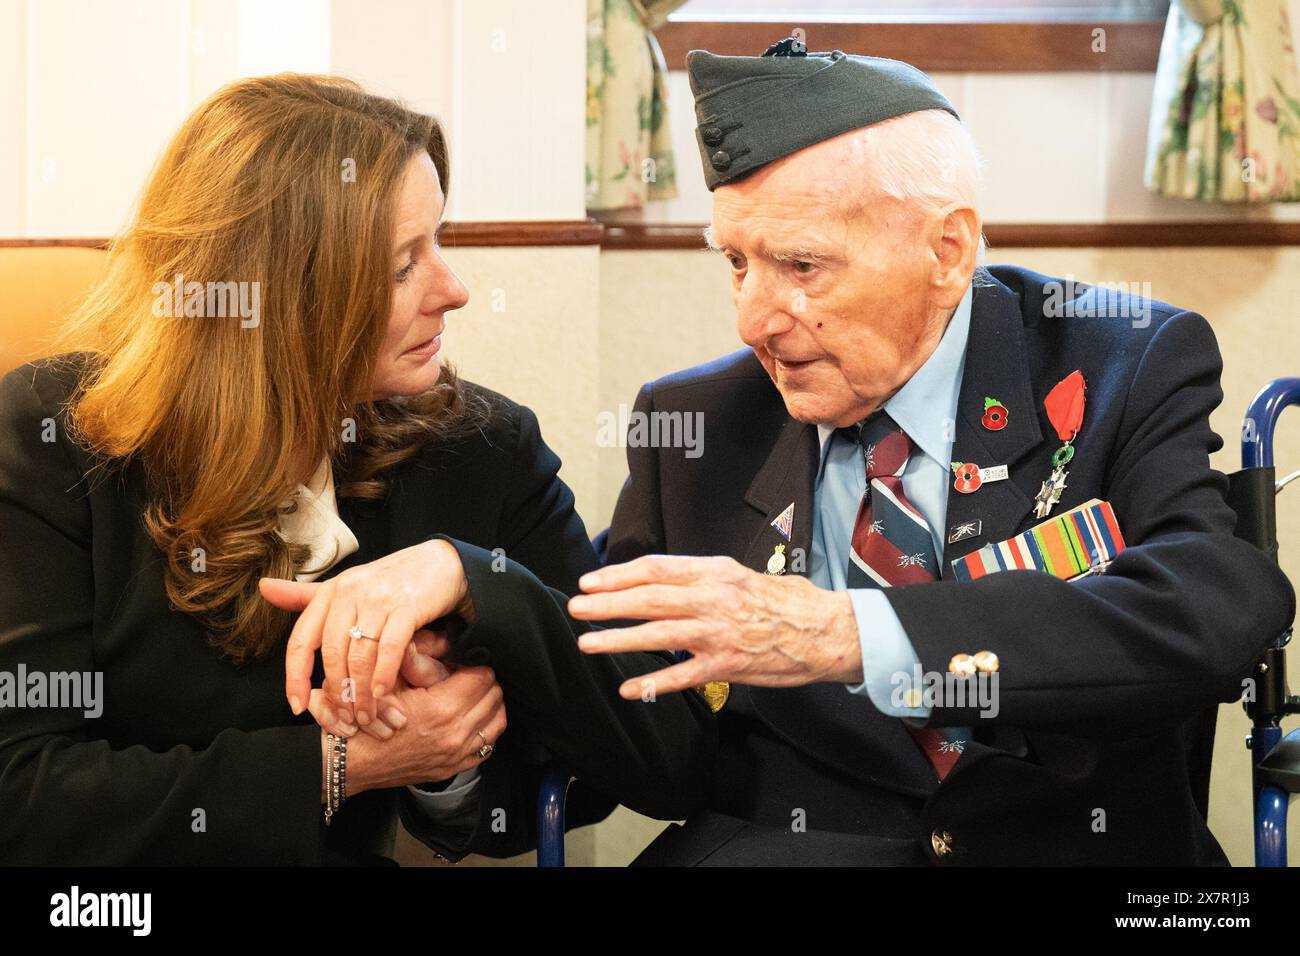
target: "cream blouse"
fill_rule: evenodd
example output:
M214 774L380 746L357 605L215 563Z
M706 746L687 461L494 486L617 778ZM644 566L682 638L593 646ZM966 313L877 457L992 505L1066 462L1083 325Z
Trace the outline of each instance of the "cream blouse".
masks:
M304 544L310 546L310 554L302 570L295 574L298 582L312 582L336 564L359 549L359 542L338 514L331 463L328 457L323 459L308 484L300 484L290 501L297 499L298 507L295 513L281 516L279 532L289 543Z

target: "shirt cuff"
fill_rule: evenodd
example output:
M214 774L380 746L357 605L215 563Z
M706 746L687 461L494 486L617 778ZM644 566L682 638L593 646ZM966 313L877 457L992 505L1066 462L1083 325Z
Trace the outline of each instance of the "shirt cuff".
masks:
M472 799L476 798L480 779L480 770L476 767L462 772L455 777L444 791L433 793L422 791L413 786L408 786L407 789L423 812L431 818L438 819L453 815L467 805Z
M914 696L919 705L923 688L920 661L897 616L882 591L877 589L848 589L858 627L864 678L862 684L846 686L850 693L866 694L875 706L887 716L916 719L921 724L930 717L930 707L907 705ZM916 694L909 693L915 688Z

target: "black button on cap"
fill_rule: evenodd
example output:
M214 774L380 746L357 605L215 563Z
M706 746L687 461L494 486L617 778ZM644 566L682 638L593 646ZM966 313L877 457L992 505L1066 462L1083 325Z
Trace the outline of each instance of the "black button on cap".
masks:
M709 126L701 128L701 139L707 146L714 147L719 146L725 137L724 133L718 126Z
M710 163L717 170L726 170L731 164L731 157L729 153L723 150L719 150L711 156Z

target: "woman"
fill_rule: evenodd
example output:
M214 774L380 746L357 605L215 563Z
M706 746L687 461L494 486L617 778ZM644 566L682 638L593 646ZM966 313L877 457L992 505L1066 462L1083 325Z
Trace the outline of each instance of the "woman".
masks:
M0 673L34 675L64 687L103 685L98 711L60 699L0 707L0 863L353 863L386 861L398 817L441 855L520 852L530 845L538 759L546 752L573 769L597 794L574 804L575 822L600 818L616 800L664 818L685 815L698 800L714 737L706 706L692 695L672 695L652 708L617 697L622 680L663 666L654 654L590 659L579 653L563 601L596 558L531 411L459 378L438 360L446 315L468 299L437 247L448 174L447 146L437 122L338 78L287 74L232 83L200 106L177 133L148 182L133 220L111 248L108 274L60 337L61 355L16 369L0 380ZM313 646L291 647L288 674L282 666L293 621L283 586L265 578L318 582L323 665L313 668ZM331 762L340 749L306 710L347 738L342 801L331 798ZM447 661L449 678L408 650L412 642ZM464 773L449 800L418 794ZM328 678L339 707L330 711L313 679Z

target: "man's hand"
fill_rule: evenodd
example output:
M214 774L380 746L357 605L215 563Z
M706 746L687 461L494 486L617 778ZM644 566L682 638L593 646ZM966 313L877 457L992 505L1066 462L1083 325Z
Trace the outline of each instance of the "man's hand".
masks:
M769 687L797 686L822 681L853 683L862 681L862 664L856 619L847 593L821 590L801 577L765 575L745 568L731 558L654 555L588 573L578 581L584 593L569 600L569 614L582 620L645 619L646 624L586 633L579 638L580 649L591 654L660 650L687 650L693 655L689 660L623 683L619 695L628 700L640 699L647 685L657 694L681 690L717 680Z
M362 732L381 740L389 739L406 724L407 719L395 693L391 692L377 701L376 719L363 727L346 721L331 704L323 689L315 688L310 691L307 710L321 727L336 735L350 737ZM427 688L446 678L452 672L442 660L450 655L450 645L445 636L422 628L416 632L404 655L395 691L410 687Z
M347 788L349 793L447 780L484 762L479 750L486 744L495 745L508 727L503 692L489 667L460 667L429 688L412 687L400 679L393 695L407 715L407 722L387 740L359 734L349 739L347 765Z

